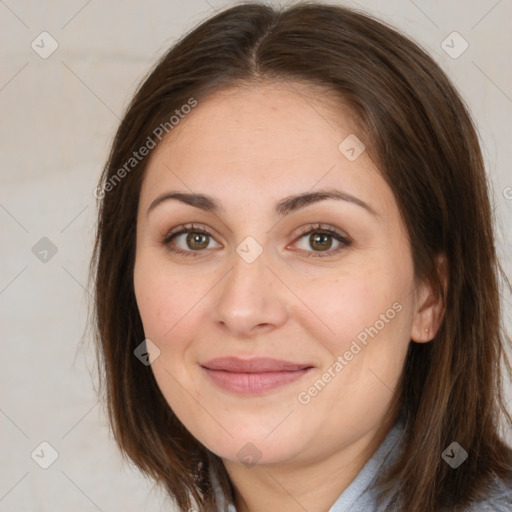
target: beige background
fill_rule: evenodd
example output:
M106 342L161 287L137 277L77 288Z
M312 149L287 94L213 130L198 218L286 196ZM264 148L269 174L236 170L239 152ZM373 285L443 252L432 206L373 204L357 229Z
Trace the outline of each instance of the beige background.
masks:
M93 192L118 121L136 86L154 60L184 32L220 8L235 3L209 0L153 0L148 2L95 0L0 1L1 70L0 75L0 140L1 178L0 201L1 244L0 297L2 336L0 415L0 511L161 511L171 508L133 468L123 462L110 436L92 384L93 360L91 349L79 349L86 319L87 294L84 290L94 229L95 203ZM509 0L407 0L371 1L342 3L364 8L398 27L421 43L449 74L468 103L479 127L495 197L495 210L500 224L499 239L506 270L511 271L512 197L511 149L512 101L512 69L510 64L512 4ZM440 47L443 40L457 30L470 46L455 60ZM31 248L46 236L58 250L55 255L39 253L47 262L40 261ZM40 468L30 456L49 461L50 448L38 446L45 440L58 452L58 459L47 469ZM59 46L46 60L33 50L30 43L39 44L41 52L52 48L49 36L38 36L46 30ZM511 295L504 294L509 333Z

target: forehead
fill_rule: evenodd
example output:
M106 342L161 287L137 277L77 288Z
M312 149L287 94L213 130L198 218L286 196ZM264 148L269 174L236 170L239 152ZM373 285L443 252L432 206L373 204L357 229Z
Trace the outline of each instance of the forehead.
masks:
M390 198L388 188L378 170L364 150L356 160L351 160L343 153L344 141L348 140L358 152L364 143L354 115L347 106L321 88L295 83L284 83L225 89L210 96L195 107L154 151L147 167L141 197L146 200L168 188L207 193L220 198L222 202L250 195L250 201L272 201L285 195L326 187L342 187L346 192L362 196L373 193L378 204Z
M199 102L198 106L182 120L179 126L169 135L166 147L172 151L179 145L193 145L196 138L200 142L202 151L193 157L199 157L205 153L228 154L234 158L258 157L257 161L267 161L273 158L286 158L295 159L295 155L318 157L318 151L336 148L342 135L356 130L352 112L324 90L311 85L278 83L224 89Z

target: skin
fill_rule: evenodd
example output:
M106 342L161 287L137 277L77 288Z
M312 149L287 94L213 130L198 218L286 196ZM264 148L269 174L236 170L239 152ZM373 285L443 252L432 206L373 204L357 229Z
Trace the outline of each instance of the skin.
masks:
M430 341L439 325L441 310L430 288L415 279L409 241L392 192L365 151L354 161L349 161L337 147L349 135L358 133L349 109L306 86L273 83L221 91L202 101L151 154L140 194L134 286L145 334L161 351L151 366L164 398L188 430L203 444L222 459L235 486L237 511L297 510L326 511L360 471L374 450L372 442L384 438L383 420L400 377L409 343ZM256 396L240 396L216 387L199 365L213 358L232 355L240 357L264 356L314 365L313 371L299 381ZM297 396L311 387L367 326L372 326L397 301L402 308L307 405L300 404ZM329 188L341 189L369 205L374 213L350 201L327 199L280 217L274 213L274 204L287 196ZM164 201L148 213L149 206L160 194L171 191L212 195L224 209L214 214L176 200ZM305 229L319 222L351 240L349 247L329 237L330 249L341 251L325 257ZM205 229L212 235L187 242L186 233L166 245L162 241L173 228L190 223ZM235 250L248 235L254 238L264 252L249 264ZM258 448L259 462L253 466L245 465L236 454L249 442ZM195 257L171 253L171 247L195 253Z

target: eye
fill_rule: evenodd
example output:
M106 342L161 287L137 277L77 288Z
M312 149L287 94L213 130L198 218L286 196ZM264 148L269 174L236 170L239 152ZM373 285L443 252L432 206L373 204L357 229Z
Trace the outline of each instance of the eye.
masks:
M196 256L205 249L211 249L210 244L213 240L212 236L206 229L193 225L183 225L178 227L167 234L162 243L167 246L168 250L174 253L186 256ZM175 243L177 247L173 246Z
M322 257L334 255L351 245L351 242L348 237L344 236L336 230L328 226L323 226L319 224L314 226L307 226L303 228L303 232L299 238L298 237L299 250L308 252L307 257ZM333 241L337 243L336 247L332 249ZM313 249L313 251L309 250L308 246ZM302 243L299 243L302 239Z
M320 224L306 226L301 229L301 234L294 244L298 244L300 251L308 253L306 257L322 257L331 256L340 252L347 247L351 245L350 239L329 226L324 226ZM212 249L210 243L214 240L212 235L203 227L192 224L179 226L166 235L162 242L170 252L181 255L195 257L206 249ZM333 249L333 241L337 244ZM307 248L308 244L313 250ZM222 247L219 243L217 247Z

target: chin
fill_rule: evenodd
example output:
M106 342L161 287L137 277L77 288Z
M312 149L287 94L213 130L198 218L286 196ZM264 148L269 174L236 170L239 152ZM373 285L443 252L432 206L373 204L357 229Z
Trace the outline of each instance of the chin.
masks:
M222 441L216 440L198 440L203 444L211 451L224 460L239 464L243 464L249 467L256 465L279 464L288 462L293 460L300 454L304 452L304 448L308 443L304 440L285 438L276 435L276 438L272 440L268 439L268 432L264 435L257 435L251 430L241 432L239 431L231 437L226 434Z

